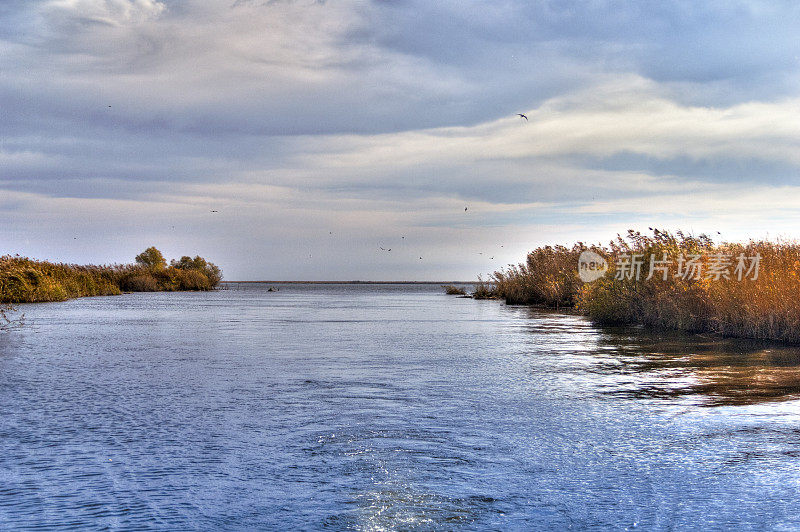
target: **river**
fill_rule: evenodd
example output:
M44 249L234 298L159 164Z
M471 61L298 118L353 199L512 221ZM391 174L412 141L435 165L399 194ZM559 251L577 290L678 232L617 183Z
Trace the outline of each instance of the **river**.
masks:
M0 335L0 528L121 529L351 529L355 530L616 529L800 529L800 348L628 328L597 328L582 317L448 296L436 285L270 285L210 292L136 294L24 306L25 326Z

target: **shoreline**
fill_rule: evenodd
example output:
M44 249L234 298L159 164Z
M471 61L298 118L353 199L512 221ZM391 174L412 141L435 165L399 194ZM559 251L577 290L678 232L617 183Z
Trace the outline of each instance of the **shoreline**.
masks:
M334 284L343 285L431 285L454 284L476 285L481 283L478 281L356 281L358 280L350 281L284 281L269 280L261 281L240 281L222 280L219 284L309 284L330 285Z

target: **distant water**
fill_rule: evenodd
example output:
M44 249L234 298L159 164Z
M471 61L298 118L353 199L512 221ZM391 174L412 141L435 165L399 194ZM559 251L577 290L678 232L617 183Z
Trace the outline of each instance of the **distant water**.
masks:
M144 294L93 298L25 307L27 326L0 336L0 528L127 529L301 529L408 530L585 528L642 529L800 529L800 350L630 329L598 329L579 317L446 296L439 286L337 285L284 285L274 293L261 284L241 289L206 293Z

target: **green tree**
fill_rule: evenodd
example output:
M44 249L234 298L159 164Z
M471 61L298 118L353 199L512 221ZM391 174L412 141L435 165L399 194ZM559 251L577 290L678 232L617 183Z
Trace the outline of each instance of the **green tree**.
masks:
M157 248L151 246L135 257L136 263L155 271L162 270L166 267L167 263L162 254Z

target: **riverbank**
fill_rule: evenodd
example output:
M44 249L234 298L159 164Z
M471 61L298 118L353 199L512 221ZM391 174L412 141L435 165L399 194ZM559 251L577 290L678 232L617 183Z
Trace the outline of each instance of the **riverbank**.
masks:
M157 248L150 248L136 257L135 264L115 265L77 265L36 260L24 257L7 255L0 257L0 303L24 303L62 301L74 298L107 295L116 295L127 292L185 291L210 290L217 286L222 278L218 267L198 256L193 259L185 256L168 264Z
M528 254L525 262L494 272L480 295L502 299L508 303L573 308L600 324L639 324L652 327L719 334L723 336L774 340L800 344L800 244L760 241L715 244L707 235L693 236L654 230L651 236L631 231L624 237L619 236L607 246L590 246L579 242L572 246L550 246L539 248ZM585 281L579 274L579 261L588 256L604 260L608 268L604 273L584 261L584 275L590 277L596 272L598 278Z

